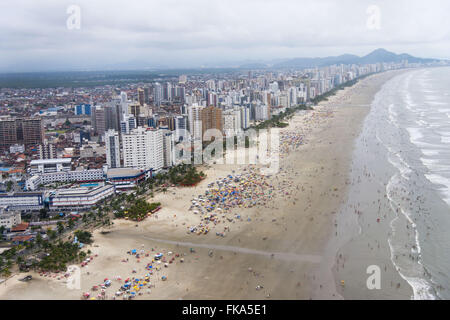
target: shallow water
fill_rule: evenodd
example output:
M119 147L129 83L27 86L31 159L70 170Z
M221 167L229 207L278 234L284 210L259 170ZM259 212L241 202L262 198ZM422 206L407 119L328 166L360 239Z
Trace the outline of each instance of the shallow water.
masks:
M402 277L414 290L414 299L450 299L450 279L447 275L450 265L450 97L450 68L436 68L416 70L397 76L386 83L376 96L371 106L371 111L365 121L362 133L356 143L352 167L352 180L367 180L361 191L361 183L351 189L348 203L351 207L363 211L369 211L380 219L389 219L390 232L387 240L390 248L392 262ZM365 226L361 225L361 233Z

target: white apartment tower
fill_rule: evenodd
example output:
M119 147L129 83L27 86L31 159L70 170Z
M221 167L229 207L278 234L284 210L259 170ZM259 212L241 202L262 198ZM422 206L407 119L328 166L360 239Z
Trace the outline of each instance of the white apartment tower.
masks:
M124 167L140 168L145 169L151 169L157 171L164 167L163 144L163 134L162 130L145 129L141 126L127 134L122 135L123 145L123 151Z
M190 132L191 137L195 140L201 140L202 138L202 125L201 110L204 108L195 103L191 106L188 107L189 132Z
M128 105L129 107L127 93L125 92L121 92L120 97L121 106L121 110L122 118L121 116L122 120L124 116L128 116L129 112L129 110Z

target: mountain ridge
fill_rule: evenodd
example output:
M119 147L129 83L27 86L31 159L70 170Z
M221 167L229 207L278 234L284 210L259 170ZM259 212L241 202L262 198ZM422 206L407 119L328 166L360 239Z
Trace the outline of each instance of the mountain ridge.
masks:
M405 53L399 54L394 53L382 48L379 48L364 56L359 56L351 54L345 54L337 56L333 56L317 58L310 58L306 57L302 58L295 58L287 59L279 63L276 63L272 65L266 64L266 67L279 68L304 68L323 67L331 65L348 64L363 64L386 63L392 62L397 63L406 60L410 63L428 63L442 61L439 59L419 58ZM244 69L248 64L239 66ZM257 65L263 66L262 62Z

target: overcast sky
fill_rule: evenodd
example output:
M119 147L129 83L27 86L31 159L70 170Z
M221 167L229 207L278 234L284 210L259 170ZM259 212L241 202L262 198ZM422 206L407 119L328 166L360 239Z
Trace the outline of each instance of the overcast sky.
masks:
M336 55L347 53L362 55L381 47L397 53L405 52L421 57L450 58L450 0L371 0L317 0L313 1L293 0L71 0L1 0L0 5L0 71L22 71L118 68L125 66L160 67L191 67L228 64L237 62ZM68 29L67 22L70 16L67 12L69 5L77 5L81 10L80 29ZM379 10L379 17L376 9L367 9L374 4Z

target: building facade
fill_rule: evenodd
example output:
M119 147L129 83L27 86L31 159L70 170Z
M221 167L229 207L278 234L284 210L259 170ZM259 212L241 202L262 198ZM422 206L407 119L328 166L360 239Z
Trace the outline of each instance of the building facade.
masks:
M15 226L21 224L22 220L21 219L21 213L17 211L11 211L13 212L0 210L0 227L4 227L4 228L9 230L13 228Z
M34 145L41 144L44 139L44 133L42 121L40 118L8 118L0 121L0 149L7 149L11 146L17 144L22 144L26 146L30 145Z
M220 131L221 132L223 132L223 128L222 109L212 106L208 106L210 107L203 108L201 111L202 129L202 136L204 136L205 132L208 130L212 129L216 129Z
M59 190L55 192L49 196L49 208L52 210L80 210L87 209L95 205L99 202L115 194L115 187L112 185L107 185L94 188L80 188L63 190Z
M140 127L127 134L122 135L123 143L123 153L124 167L133 168L152 169L155 171L159 170L164 167L163 146L163 134L162 130L146 129Z
M32 160L30 163L30 173L34 174L41 173L48 173L66 171L71 171L71 167L72 159L70 158L64 158L60 159L52 159L36 160Z
M44 198L43 193L37 192L16 192L18 193L4 194L0 194L0 206L4 207L8 207L8 209L13 210L21 210L26 211L39 210L44 207Z
M105 133L106 153L106 157L108 168L117 168L121 167L120 156L120 148L119 133L113 130L109 130Z

